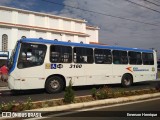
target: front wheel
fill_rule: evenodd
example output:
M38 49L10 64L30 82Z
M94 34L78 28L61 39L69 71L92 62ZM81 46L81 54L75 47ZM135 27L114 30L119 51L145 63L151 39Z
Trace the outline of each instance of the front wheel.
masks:
M132 85L133 81L133 80L132 76L128 74L124 74L122 78L121 83L123 87L128 87Z
M57 76L53 76L53 77L48 78L45 85L45 88L48 93L57 93L62 91L64 87L64 83L62 78Z

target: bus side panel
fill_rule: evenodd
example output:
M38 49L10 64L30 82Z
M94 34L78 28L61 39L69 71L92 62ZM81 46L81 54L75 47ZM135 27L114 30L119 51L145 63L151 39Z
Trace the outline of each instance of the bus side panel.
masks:
M69 84L69 81L72 80L73 86L77 86L86 85L86 77L84 71L84 67L82 64L80 68L79 65L81 64L67 63L45 63L48 64L49 68L45 69L45 73L46 79L50 76L55 75L60 75L64 77L65 78L66 86L70 85ZM57 67L60 66L62 67Z
M18 75L17 79L20 79L20 89L25 89L23 90L28 89L33 89L44 88L45 81L44 70L44 65L39 66L26 68L25 67L22 71L21 69L17 70L19 77Z
M113 64L113 79L111 80L111 84L121 83L122 76L126 73L128 73L132 74L132 72L126 69L130 66L126 65L123 65Z
M14 90L20 90L21 88L21 82L19 78L18 80L19 76L19 73L17 72L17 68L15 68L14 72L13 72L10 74L7 82L8 82L8 85L9 89Z
M109 84L112 78L112 64L87 64L85 65L84 63L85 69L85 74L87 78L87 80L86 84L89 85L104 84Z

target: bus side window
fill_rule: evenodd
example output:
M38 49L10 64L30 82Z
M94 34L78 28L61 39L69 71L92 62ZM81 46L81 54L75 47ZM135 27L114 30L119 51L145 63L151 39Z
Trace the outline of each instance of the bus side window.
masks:
M128 60L127 51L113 50L113 63L116 64L128 64Z
M54 45L51 45L50 48L50 61L54 63L71 63L72 61L72 48L69 46Z
M111 51L113 52L113 63L116 64L120 64L121 59L120 56L120 51L116 50Z
M103 49L97 49L97 47L94 51L95 61L96 64L111 64L112 62L111 50Z
M154 65L154 60L153 53L142 53L143 63L145 65Z
M128 54L129 60L129 64L134 65L141 65L142 63L141 54L142 53L138 52L129 51Z
M74 50L74 62L77 63L93 63L93 49L91 48L75 47L74 48L73 52Z

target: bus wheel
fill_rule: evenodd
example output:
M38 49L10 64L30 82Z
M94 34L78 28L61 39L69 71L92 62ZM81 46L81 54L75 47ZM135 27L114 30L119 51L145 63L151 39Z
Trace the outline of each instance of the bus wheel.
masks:
M62 78L57 76L52 76L54 77L50 77L49 80L48 78L45 84L45 88L48 93L57 93L62 91L64 86L64 83Z
M132 85L133 80L132 76L128 74L124 74L122 78L122 79L121 83L123 87L128 87Z

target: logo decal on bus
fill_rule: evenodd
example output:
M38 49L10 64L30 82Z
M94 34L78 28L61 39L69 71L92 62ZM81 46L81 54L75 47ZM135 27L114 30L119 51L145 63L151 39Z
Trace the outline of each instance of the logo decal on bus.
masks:
M133 71L149 71L149 69L141 69L137 67L133 67Z
M63 68L63 65L61 64L51 64L51 69L55 69L59 68L59 69Z
M125 68L131 72L134 72L130 69L133 67L131 67Z
M153 66L152 69L153 73L155 70L155 68Z
M130 72L137 71L149 71L149 69L141 69L137 67L133 67L133 69L132 71L132 67L127 67L126 69L130 71Z
M46 63L45 65L45 69L50 69L51 68L50 63Z
M57 67L57 65L55 64L51 64L51 69L56 69Z

